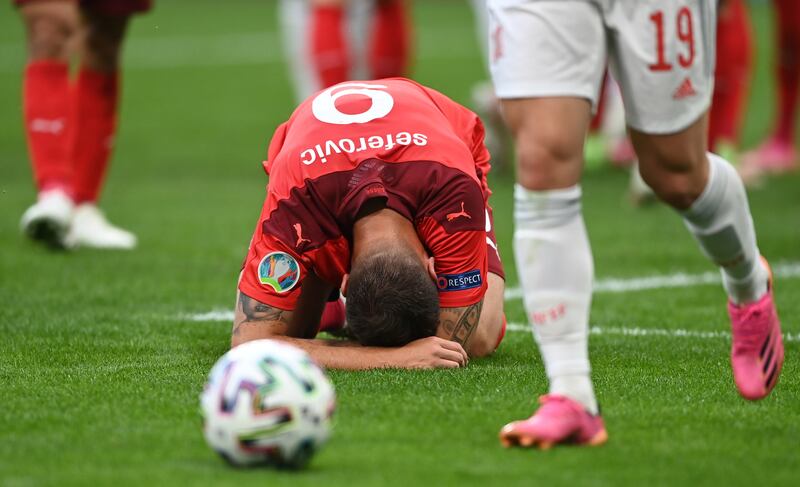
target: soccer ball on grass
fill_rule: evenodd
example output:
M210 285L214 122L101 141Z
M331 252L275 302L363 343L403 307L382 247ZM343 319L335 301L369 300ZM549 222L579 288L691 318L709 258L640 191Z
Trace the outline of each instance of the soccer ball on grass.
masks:
M331 420L335 405L335 395L333 387L323 370L312 361L308 354L296 347L273 340L255 340L241 345L231 350L219 359L212 369L201 397L204 435L208 445L234 466L270 465L280 467L303 468L313 455L327 440L330 434Z

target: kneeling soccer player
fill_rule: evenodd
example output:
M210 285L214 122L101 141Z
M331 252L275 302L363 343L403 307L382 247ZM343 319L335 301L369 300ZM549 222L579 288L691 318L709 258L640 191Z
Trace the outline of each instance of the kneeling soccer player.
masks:
M478 116L439 93L402 77L371 82L349 82L336 85L305 101L273 135L264 167L269 176L266 200L240 275L232 346L260 338L279 338L305 349L323 366L342 369L459 367L465 365L469 356L485 356L494 350L504 334L503 297L503 271L492 230L487 175L490 169L489 155L483 143L483 128ZM347 328L356 341L324 341L315 339L328 296L339 287L346 296Z

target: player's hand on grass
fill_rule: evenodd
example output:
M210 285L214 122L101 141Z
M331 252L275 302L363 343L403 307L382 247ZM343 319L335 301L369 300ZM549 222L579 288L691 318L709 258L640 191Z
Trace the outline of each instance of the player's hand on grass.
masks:
M422 369L441 368L456 368L466 366L468 362L468 355L459 343L434 336L413 341L395 351L398 358L397 366L404 368L418 368Z

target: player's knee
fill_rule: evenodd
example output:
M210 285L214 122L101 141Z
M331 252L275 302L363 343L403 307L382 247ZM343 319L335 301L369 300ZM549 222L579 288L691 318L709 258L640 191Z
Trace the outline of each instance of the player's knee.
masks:
M682 210L689 208L702 192L702 189L696 189L691 180L681 175L670 175L665 177L660 178L656 181L650 182L646 180L660 200L677 209Z
M83 65L88 67L95 71L104 72L112 72L118 69L120 61L119 52L117 49L101 44L87 46L90 52L85 55L83 61Z
M551 137L541 133L536 139L524 137L517 138L518 182L525 188L535 190L546 190L576 184L579 177L581 164L580 147L577 148L566 139L553 133Z
M644 180L662 201L678 209L686 209L698 198L704 189L707 172L705 168L707 164L704 152L697 152L677 150L662 146L655 146L646 151L641 151L639 156L640 172Z
M85 65L96 71L107 72L115 71L118 67L120 62L120 54L124 31L124 26L113 25L109 26L94 25L89 28L85 38L84 57L83 61Z
M672 170L666 169L648 171L643 165L640 169L642 176L647 185L651 187L660 200L677 209L682 210L690 207L703 191L704 183L697 178L693 171L689 170Z
M69 57L69 47L70 41L75 31L75 27L69 19L58 15L38 15L28 21L28 42L29 56L31 60L60 60L67 61Z

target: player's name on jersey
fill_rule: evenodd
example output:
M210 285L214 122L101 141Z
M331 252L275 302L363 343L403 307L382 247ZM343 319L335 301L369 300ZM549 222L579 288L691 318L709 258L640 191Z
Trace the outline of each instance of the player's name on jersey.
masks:
M342 138L337 141L328 140L305 150L300 153L300 159L303 164L310 165L318 161L326 164L328 156L345 153L350 154L371 150L390 150L399 145L406 146L414 145L422 147L427 145L428 136L420 133L400 132L395 134L365 136L356 139Z

